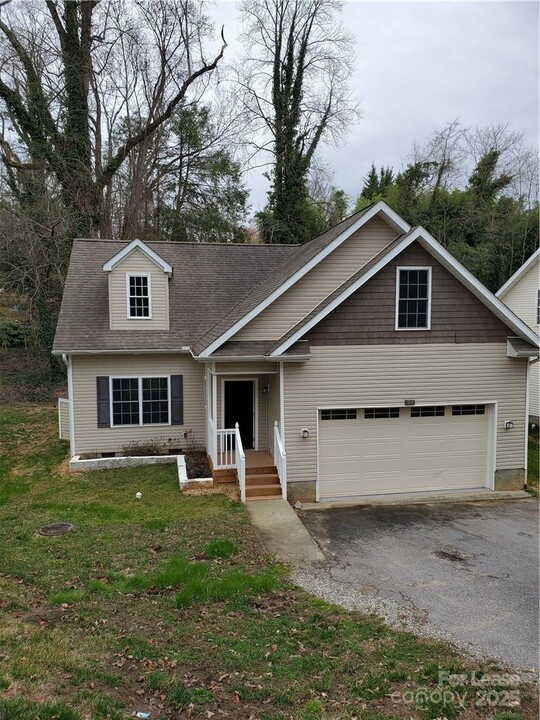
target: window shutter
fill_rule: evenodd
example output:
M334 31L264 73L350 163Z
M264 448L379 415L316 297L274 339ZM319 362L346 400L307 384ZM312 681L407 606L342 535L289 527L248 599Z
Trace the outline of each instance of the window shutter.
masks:
M98 376L96 379L97 407L97 424L98 428L111 427L110 417L109 378L108 376Z
M183 375L172 375L170 379L171 393L171 425L184 425L183 398Z

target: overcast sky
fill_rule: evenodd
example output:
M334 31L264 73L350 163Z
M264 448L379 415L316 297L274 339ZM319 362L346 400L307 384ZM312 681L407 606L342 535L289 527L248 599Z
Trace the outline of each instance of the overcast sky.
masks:
M414 142L423 143L433 130L456 118L465 126L484 126L501 122L510 124L513 130L524 132L531 145L538 146L539 70L539 6L536 1L524 2L518 0L469 2L463 1L379 2L346 2L342 21L357 37L356 66L353 76L354 89L361 100L363 117L340 147L323 147L320 156L333 169L335 185L342 186L352 199L358 194L364 177L372 162L400 167ZM225 24L230 61L239 50L237 35L239 24L235 3L218 0L212 13L217 26ZM261 172L251 172L247 178L253 211L265 204L267 186Z

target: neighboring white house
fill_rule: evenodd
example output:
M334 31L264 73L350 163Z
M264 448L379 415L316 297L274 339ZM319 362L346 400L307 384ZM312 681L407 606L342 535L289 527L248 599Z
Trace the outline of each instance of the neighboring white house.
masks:
M540 249L538 249L499 290L496 295L538 335L540 331ZM532 359L529 371L529 416L533 422L539 423L540 419L540 364L537 359Z

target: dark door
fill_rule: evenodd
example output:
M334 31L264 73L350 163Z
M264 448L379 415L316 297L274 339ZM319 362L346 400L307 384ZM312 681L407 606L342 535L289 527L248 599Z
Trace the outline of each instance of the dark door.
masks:
M238 423L244 449L254 449L254 383L251 381L231 381L227 380L224 384L224 424L225 428L234 428L236 423Z

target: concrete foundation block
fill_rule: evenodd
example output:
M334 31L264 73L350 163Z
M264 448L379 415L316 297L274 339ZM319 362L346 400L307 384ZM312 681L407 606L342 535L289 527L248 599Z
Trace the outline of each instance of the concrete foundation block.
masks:
M496 470L495 472L494 491L523 490L525 482L525 470L522 468L517 468L515 469Z
M297 501L304 502L316 502L316 481L307 481L305 482L289 482L287 485L287 493L289 502L293 503Z

